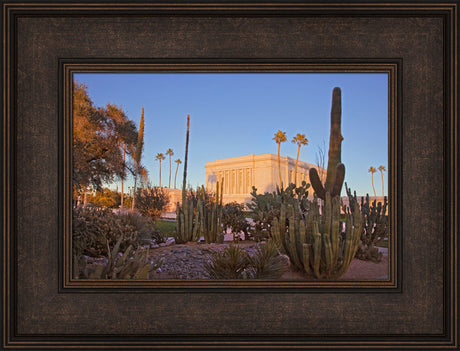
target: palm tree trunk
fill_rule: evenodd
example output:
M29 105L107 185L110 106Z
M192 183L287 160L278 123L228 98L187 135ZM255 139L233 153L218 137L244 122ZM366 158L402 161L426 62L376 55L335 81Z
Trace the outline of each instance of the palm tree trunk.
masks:
M301 146L299 143L298 148L298 150L297 155L295 167L295 172L294 176L295 176L294 184L297 185L297 176L298 162L300 151Z
M174 182L174 187L176 190L176 182L178 170L179 164L177 164L175 175Z
M159 186L161 189L161 158L159 161Z
M281 166L280 157L280 144L282 143L278 142L278 166L279 174L280 188L282 188L282 182L281 173L280 164Z
M124 180L122 177L121 182L121 200L120 209L123 209L124 203ZM123 164L125 164L126 148L126 144L124 144L123 147Z
M187 115L187 121L186 140L186 146L185 151L184 168L183 181L182 196L182 206L185 206L186 194L186 185L187 171L188 153L189 135L190 119L190 115Z
M372 176L372 185L374 193L375 198L376 197L376 193L373 180L373 173L371 174Z
M168 188L170 188L171 180L171 154L169 154L169 183Z
M381 172L382 182L382 196L384 196L384 181L383 172Z

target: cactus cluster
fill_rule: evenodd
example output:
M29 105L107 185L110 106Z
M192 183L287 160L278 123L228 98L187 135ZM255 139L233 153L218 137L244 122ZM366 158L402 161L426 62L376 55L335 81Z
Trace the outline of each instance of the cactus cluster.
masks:
M272 238L277 244L281 251L288 255L293 265L318 279L334 279L339 277L347 271L356 252L359 243L362 223L361 214L358 206L352 214L348 214L345 223L345 231L342 231L342 223L340 219L340 200L338 196L332 198L330 193L326 191L324 205L320 210L316 196L312 203L309 211L303 216L296 206L283 204L281 210L280 217L274 219L271 231Z
M216 200L211 200L206 197L206 193L204 187L198 188L196 201L192 198L186 198L183 202L182 207L178 202L176 208L176 233L175 238L177 243L184 243L190 241L194 241L203 235L207 243L217 242L219 232L221 231L222 215L222 205L223 181L216 184Z
M375 200L370 204L368 193L365 197L361 197L361 202L358 206L358 200L355 191L352 195L351 189L347 187L346 182L345 185L349 201L349 207L348 212L354 213L355 209L359 209L362 219L362 231L360 241L356 255L357 258L377 262L381 261L383 255L375 246L379 244L384 239L388 237L388 217L387 215L388 201L385 195L383 204Z
M341 134L341 92L340 88L336 87L333 90L331 113L331 121L329 145L328 160L327 175L325 184L323 185L317 172L316 168L311 168L309 172L311 184L317 196L323 200L325 199L326 193L330 193L331 197L333 198L340 195L345 175L345 167L341 162L341 144L343 137Z
M206 242L209 243L213 243L218 241L218 235L222 230L221 226L222 222L222 212L223 190L223 181L219 182L217 180L216 189L216 196L215 201L206 201L206 196L204 186L202 186L201 193L202 194L198 194L198 204L200 227L200 235L203 235Z

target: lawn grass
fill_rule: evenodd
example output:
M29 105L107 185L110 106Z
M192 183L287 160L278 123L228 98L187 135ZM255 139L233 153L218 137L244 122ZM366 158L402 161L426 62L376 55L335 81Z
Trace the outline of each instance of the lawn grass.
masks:
M176 230L176 221L156 220L155 222L155 226L157 230L161 233L163 237L173 237Z

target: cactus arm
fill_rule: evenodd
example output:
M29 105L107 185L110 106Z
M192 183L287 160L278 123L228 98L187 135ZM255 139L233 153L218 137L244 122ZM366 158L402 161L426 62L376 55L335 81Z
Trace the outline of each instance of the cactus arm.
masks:
M319 198L324 199L325 197L325 190L322 184L317 171L316 168L310 168L309 173L310 181L314 191Z
M324 233L326 234L322 234L322 236L325 252L325 261L327 269L326 272L326 276L330 276L332 273L334 269L335 263L335 261L333 261L333 252L332 250L330 237L328 233Z
M320 273L321 255L321 247L322 249L321 240L321 235L317 231L315 235L314 233L314 263L313 267L316 278L320 279L322 278L322 274Z
M313 272L310 265L310 249L312 245L310 244L305 244L307 243L303 244L303 265L305 272L309 275L313 275Z

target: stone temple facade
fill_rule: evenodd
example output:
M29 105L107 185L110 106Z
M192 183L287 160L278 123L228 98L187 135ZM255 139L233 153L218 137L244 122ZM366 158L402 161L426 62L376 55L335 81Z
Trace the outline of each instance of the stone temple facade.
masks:
M279 184L278 159L277 155L269 153L270 154L255 155L253 154L245 156L222 159L206 163L205 167L206 171L206 189L215 193L217 181L224 180L223 197L223 202L227 203L235 201L239 203L248 203L251 199L252 186L256 187L258 193L273 192ZM294 182L295 163L296 159L285 156L281 158L281 177L284 186ZM309 169L313 167L318 168L317 166L299 160L297 172L297 184L299 184L304 180L309 184ZM323 171L325 175L325 169L320 169L319 174Z

